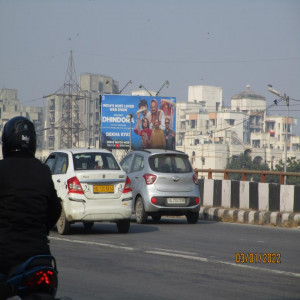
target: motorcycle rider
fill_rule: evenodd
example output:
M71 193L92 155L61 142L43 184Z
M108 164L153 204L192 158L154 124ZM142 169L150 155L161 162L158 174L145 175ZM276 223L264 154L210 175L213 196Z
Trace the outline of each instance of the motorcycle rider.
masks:
M50 254L49 242L48 238L49 230L56 224L61 212L61 205L56 193L49 168L35 158L36 144L36 134L34 125L29 119L19 116L9 120L4 127L2 137L2 146L3 160L0 160L0 281L3 280L11 268L23 262L32 256L43 254ZM10 291L10 287L3 283L0 287L0 299L6 299Z

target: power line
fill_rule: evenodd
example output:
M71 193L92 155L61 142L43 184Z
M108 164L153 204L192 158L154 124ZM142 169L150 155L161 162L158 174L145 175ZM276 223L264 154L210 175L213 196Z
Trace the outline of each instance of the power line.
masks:
M210 132L212 133L212 134L220 132L225 131L232 128L244 123L254 117L262 114L263 113L264 113L269 109L274 106L275 106L282 101L283 101L283 99L279 99L279 100L274 101L274 103L268 107L266 109L256 113L256 114L250 116L244 120L237 124L235 124L226 128L215 131Z
M289 61L300 60L300 57L278 58L273 58L251 59L240 59L218 60L192 60L184 58L168 59L157 59L157 60L145 58L130 57L122 56L118 56L104 55L96 53L90 53L78 51L75 52L84 55L94 56L103 58L112 59L126 60L131 61L138 61L156 63L178 63L176 64L185 63L198 63L202 64L213 63L243 63L264 62L285 61Z
M40 98L35 98L30 100L22 101L20 99L20 103L22 104L25 103L34 102L38 100L45 100L43 98L45 97L38 97Z

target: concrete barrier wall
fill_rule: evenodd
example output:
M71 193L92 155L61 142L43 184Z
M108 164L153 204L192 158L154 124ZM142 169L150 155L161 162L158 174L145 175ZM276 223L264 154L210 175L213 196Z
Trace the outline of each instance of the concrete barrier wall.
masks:
M206 179L199 179L199 185L202 202L202 205L206 207L220 207L230 209L238 209L276 212L289 213L300 213L300 186L275 184L267 183L262 183L243 181L220 180Z

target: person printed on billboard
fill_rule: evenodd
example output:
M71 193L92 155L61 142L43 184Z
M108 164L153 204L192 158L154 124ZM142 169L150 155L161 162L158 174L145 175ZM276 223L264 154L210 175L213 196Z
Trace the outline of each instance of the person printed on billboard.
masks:
M168 99L161 99L161 104L160 108L163 112L166 119L166 116L169 116L170 118L170 127L172 130L173 126L173 119L174 109L176 104L170 100Z
M148 104L146 99L142 99L139 101L138 108L139 108L137 114L137 119L142 120L143 118L147 118L149 121L150 124L151 120L151 113L148 109ZM143 129L141 126L139 129ZM139 124L142 125L142 123Z
M160 123L159 119L156 119L154 122L154 126L155 126L154 130L152 132L150 140L150 147L154 149L165 149L166 147L166 143L165 136L163 131L160 127Z
M164 132L166 144L166 149L169 150L175 150L175 135L174 131L170 128L171 119L170 116L166 116L165 119L165 128Z
M150 140L152 132L152 131L149 127L150 124L148 119L146 118L144 118L140 120L139 119L134 130L135 133L141 136L142 148L143 149L149 149L150 147ZM138 129L140 126L141 124L142 129Z
M165 117L163 111L160 109L158 109L158 103L156 99L153 99L151 102L150 106L151 108L151 114L150 129L154 129L155 127L155 120L158 119L159 121L159 125L160 129L164 130L165 128Z

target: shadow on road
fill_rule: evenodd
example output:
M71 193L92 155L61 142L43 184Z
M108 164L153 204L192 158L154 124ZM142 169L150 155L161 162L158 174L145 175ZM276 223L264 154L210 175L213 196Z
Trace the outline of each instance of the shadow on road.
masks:
M131 221L132 224L136 224L137 226L141 226L158 225L178 225L180 224L189 226L193 226L199 224L206 224L219 223L216 221L210 221L202 220L198 220L196 224L189 224L186 219L185 217L162 217L160 221L155 221L150 218L152 217L149 217L147 223L142 225L141 224L137 224L135 219L136 218L132 218Z
M119 235L126 235L126 234L118 232L117 225L114 223L95 222L93 227L91 228L93 229L85 229L82 223L79 222L71 225L70 232L68 235L114 235L118 234ZM135 234L151 232L158 231L158 228L154 226L151 226L151 224L137 224L134 219L131 223L131 225L129 231L127 234ZM57 230L53 229L52 231L56 234L57 234Z
M164 217L159 221L153 221L150 216L146 224L138 224L133 216L131 220L131 224L129 232L126 234L135 234L148 233L152 232L159 231L158 225L169 225L196 226L201 224L206 225L214 223L219 223L215 221L210 221L200 220L195 224L189 224L185 218L177 217ZM123 233L119 233L117 227L115 223L99 222L95 222L92 229L85 229L82 223L78 222L79 223L72 224L70 229L70 233L67 235L116 235L116 234L120 235L124 235ZM51 231L55 234L58 234L55 228Z

